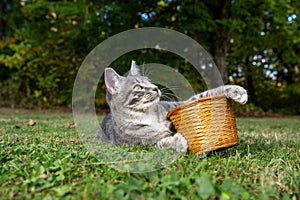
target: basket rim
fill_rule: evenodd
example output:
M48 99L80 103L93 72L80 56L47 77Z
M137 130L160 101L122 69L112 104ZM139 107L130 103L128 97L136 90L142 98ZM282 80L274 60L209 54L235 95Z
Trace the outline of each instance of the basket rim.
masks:
M194 100L186 102L177 106L169 111L168 112L167 116L169 119L171 115L172 116L174 112L175 112L180 109L184 109L183 108L195 103L198 103L212 99L218 99L227 98L225 99L229 100L226 96L225 94L220 94L222 95L216 95L205 97L198 98Z

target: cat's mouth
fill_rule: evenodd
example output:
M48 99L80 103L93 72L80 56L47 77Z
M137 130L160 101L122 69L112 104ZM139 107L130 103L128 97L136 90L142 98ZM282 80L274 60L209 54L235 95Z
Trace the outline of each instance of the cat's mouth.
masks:
M159 100L159 98L153 98L155 99L148 100L144 102L144 104L156 102L160 101Z
M145 104L150 103L154 103L159 102L159 101L161 94L160 90L156 89L156 90L150 92L145 95L146 100L147 99L144 103Z

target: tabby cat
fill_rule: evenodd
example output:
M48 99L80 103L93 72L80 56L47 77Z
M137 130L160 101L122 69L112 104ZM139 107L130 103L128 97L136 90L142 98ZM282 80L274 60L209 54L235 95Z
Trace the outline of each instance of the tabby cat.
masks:
M131 69L127 77L120 76L111 68L105 68L105 82L107 90L106 99L111 111L104 119L101 126L97 132L97 138L112 144L120 144L135 145L140 144L146 146L153 146L159 148L165 148L170 147L178 151L187 151L188 146L187 142L180 133L174 133L171 122L166 118L168 111L185 102L174 102L160 101L161 93L158 87L150 82L149 78L142 76L135 62L132 60ZM234 85L226 85L200 93L191 97L188 101L196 98L210 96L225 93L226 97L232 99L238 103L245 104L248 98L246 90L240 86Z

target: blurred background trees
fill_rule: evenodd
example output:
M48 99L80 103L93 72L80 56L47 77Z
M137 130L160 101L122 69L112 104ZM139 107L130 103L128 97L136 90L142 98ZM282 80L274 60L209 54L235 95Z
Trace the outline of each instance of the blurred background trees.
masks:
M123 31L135 28L151 26L170 28L183 33L195 39L211 54L221 73L225 83L240 84L248 90L250 97L250 103L242 108L247 111L260 110L300 115L300 0L212 0L180 1L176 0L132 1L77 0L0 0L0 106L42 107L71 106L72 89L76 74L84 58L91 50L108 37ZM138 63L150 63L157 62L178 68L198 91L202 89L203 82L199 76L195 76L193 71L183 59L169 53L159 53L154 50L146 52L136 51L122 57L114 62L112 66L124 66L123 70L128 69L131 59L136 59ZM103 89L100 82L99 94L96 102L98 106L103 106L105 102Z

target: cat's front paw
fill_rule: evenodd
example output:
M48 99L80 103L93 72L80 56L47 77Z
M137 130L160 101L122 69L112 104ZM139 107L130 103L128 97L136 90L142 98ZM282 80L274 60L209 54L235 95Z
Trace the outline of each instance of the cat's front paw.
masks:
M186 139L179 133L177 133L173 136L172 136L164 138L158 142L155 146L158 148L164 149L170 147L174 149L178 152L187 152L188 148L188 143Z
M179 133L177 133L173 136L174 140L173 145L178 152L186 152L188 149L188 143L186 139Z
M247 92L243 87L235 85L226 85L225 88L225 93L226 97L231 99L241 104L245 104L248 100L248 97Z

